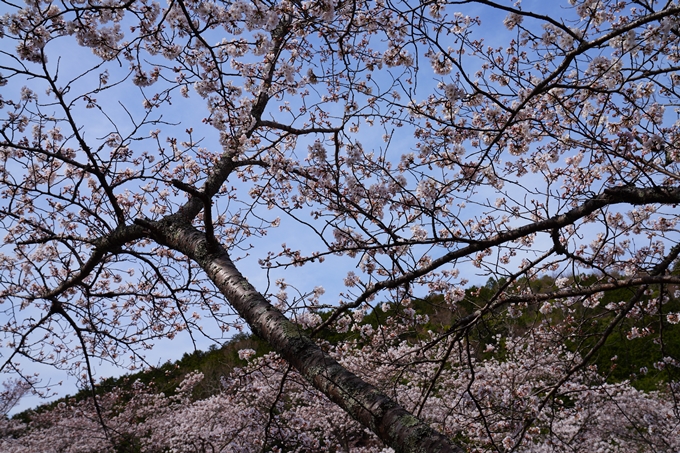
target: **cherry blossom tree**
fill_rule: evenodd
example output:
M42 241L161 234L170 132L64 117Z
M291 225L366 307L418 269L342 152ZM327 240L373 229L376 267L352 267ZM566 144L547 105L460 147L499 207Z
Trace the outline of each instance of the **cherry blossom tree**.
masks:
M223 379L221 390L204 399L192 398L192 392L204 377L199 373L188 374L173 395L166 395L136 380L127 391L116 387L98 399L106 423L101 425L92 399L62 401L54 408L34 414L29 424L7 419L0 441L0 450L10 453L29 451L69 451L81 453L112 451L164 452L281 451L315 452L319 451L388 452L375 437L319 392L309 387L301 376L275 353L255 358ZM646 393L635 389L627 383L607 384L598 372L585 369L573 374L563 386L566 391L549 412L542 412L536 390L561 378L555 371L563 368L573 354L563 346L556 345L549 335L534 335L530 338L508 337L502 349L506 354L503 360L491 359L476 367L477 377L471 384L468 363L454 358L440 376L441 392L429 399L421 412L422 417L447 435L456 438L469 451L567 452L572 451L675 451L680 447L677 429L680 421L673 403L660 392ZM398 392L407 408L416 409L430 375L436 371L436 362L446 345L437 345L425 354L434 360L426 370L412 368L406 372L394 364L419 349L406 341L378 352L371 346L334 348L329 352L350 370L365 373L365 378L382 390ZM516 427L532 414L538 416L523 436L517 436Z
M558 408L587 390L585 377L619 334L631 341L653 340L652 370L664 384L663 397L675 402L678 353L668 339L680 315L674 291L677 285L680 138L677 124L680 6L677 2L576 0L543 11L537 2L449 1L168 1L32 1L20 5L5 3L1 24L0 219L6 232L0 252L0 295L3 341L1 370L29 380L22 366L28 361L72 370L94 386L94 362L138 366L155 341L184 333L214 337L244 323L271 346L296 373L395 451L459 451L455 436L483 438L494 450L513 449L545 427L559 434L558 421L572 424L560 436L576 435L582 422ZM370 378L371 370L344 364L320 337L354 330L376 354L391 351L410 334L410 347L391 358L392 388ZM313 277L293 286L285 276L297 268L310 270L327 260L342 268L340 300L329 300ZM547 357L557 353L559 366L523 357L515 371L504 359L515 344L534 346L537 337L552 344L538 349ZM532 386L505 387L486 367L551 376ZM424 294L439 294L448 315L432 321L414 301ZM242 273L250 256L255 256L271 284L255 288ZM446 415L428 416L432 402L453 390L463 393ZM604 388L621 409L637 397L632 388ZM464 290L475 275L490 280L472 296ZM522 401L510 416L500 410L514 395ZM99 422L105 422L105 405L94 404ZM440 327L425 339L423 329L434 322ZM586 413L602 393L582 402ZM466 420L482 427L462 432ZM450 375L460 361L467 371ZM267 239L278 235L279 249Z
M6 416L18 402L30 389L31 382L27 382L19 379L14 379L3 383L3 389L0 393L0 414L5 415Z

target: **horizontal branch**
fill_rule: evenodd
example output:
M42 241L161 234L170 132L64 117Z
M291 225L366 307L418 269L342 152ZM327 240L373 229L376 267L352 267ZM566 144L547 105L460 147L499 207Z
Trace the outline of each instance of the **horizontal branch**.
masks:
M499 302L503 304L524 302L531 303L535 303L555 299L561 299L573 297L587 296L602 292L645 285L660 284L680 284L680 276L674 275L648 275L646 276L640 276L622 280L581 287L570 287L551 292L514 295L502 298Z
M358 307L376 293L384 289L393 289L406 284L437 269L442 266L455 260L538 232L554 230L570 225L579 220L606 206L620 204L640 205L649 204L680 204L680 188L672 187L663 187L641 188L625 186L606 189L601 194L569 211L549 218L500 233L486 240L480 240L465 247L450 252L432 261L428 265L394 278L387 279L370 286L353 302L338 309L321 325L315 329L314 333L334 322L341 314L352 308Z
M40 296L45 299L50 299L57 298L66 291L80 284L90 274L106 255L116 250L126 244L133 241L141 239L146 236L144 228L139 225L129 225L118 228L109 234L93 241L95 247L93 253L80 269L78 273L73 277L65 281L61 285Z

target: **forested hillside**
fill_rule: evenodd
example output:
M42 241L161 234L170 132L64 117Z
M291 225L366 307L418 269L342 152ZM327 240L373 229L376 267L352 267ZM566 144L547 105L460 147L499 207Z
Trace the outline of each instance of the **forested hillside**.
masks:
M380 451L382 443L365 432L309 387L255 335L240 334L220 348L185 354L182 360L118 378L103 379L96 389L100 407L95 406L89 390L19 414L4 423L0 445L3 451L18 451L29 446L37 448L57 434L76 444L68 451L90 453L106 447L105 439L113 439L111 450L119 453L179 451L194 452L270 449L274 451ZM628 448L670 450L679 421L663 402L670 397L667 386L678 379L678 364L668 358L680 356L680 325L659 323L660 312L651 307L643 315L648 329L636 337L626 322L611 333L588 369L578 373L554 399L561 422L583 430L582 434L562 438L542 431L531 431L519 451L537 451L543 448L575 448L577 452L601 443L604 435L610 436L604 444L624 452ZM474 394L480 398L467 404L487 404L499 426L529 415L527 399L545 391L551 367L563 366L562 362L592 347L589 338L597 339L612 316L603 306L616 304L630 296L630 289L622 288L604 292L596 304L553 305L555 300L527 306L518 317L500 309L487 324L480 324L464 339L473 356L492 376L478 376ZM424 349L486 305L506 282L489 280L485 286L468 288L453 315L441 294L413 300L407 310L386 306L366 312L361 319L350 320L346 328L318 335L317 343L348 365L372 374L375 383L398 396L413 393L413 398L400 401L436 424L443 408L434 403L413 406L424 392L433 392L434 401L462 390L454 375L470 372L465 363L443 370L433 370L441 375L452 374L433 390L419 374L406 371L408 362L427 360L427 355L413 354L418 348ZM583 330L573 332L575 340L556 348L535 338L535 326L563 325L566 316L580 320L571 324ZM527 285L538 293L562 286L587 286L597 277L581 276L559 281L547 276ZM450 426L458 441L473 451L489 444L488 436L470 437ZM379 347L366 333L380 328L391 339ZM488 386L489 379L501 382L512 393L497 396ZM624 405L630 419L613 427L608 425ZM680 308L680 299L671 295L664 306L671 311ZM269 440L265 445L248 441L245 433ZM250 387L249 398L240 398L242 386ZM330 313L321 309L317 323L327 319ZM75 442L86 434L92 437L90 444ZM479 428L488 429L488 421L478 418ZM650 303L660 295L651 292L647 298ZM582 410L587 410L588 417L578 421Z

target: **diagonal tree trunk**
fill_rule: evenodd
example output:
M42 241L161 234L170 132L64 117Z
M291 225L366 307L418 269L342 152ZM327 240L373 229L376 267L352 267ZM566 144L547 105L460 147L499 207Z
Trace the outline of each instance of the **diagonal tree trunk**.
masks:
M199 264L229 302L255 333L266 340L281 356L295 367L312 385L323 393L397 452L463 452L461 448L455 445L446 437L413 415L384 393L346 369L319 347L254 288L233 264L226 249L208 240L205 233L175 216L172 222L137 222L148 229L156 241L184 254Z

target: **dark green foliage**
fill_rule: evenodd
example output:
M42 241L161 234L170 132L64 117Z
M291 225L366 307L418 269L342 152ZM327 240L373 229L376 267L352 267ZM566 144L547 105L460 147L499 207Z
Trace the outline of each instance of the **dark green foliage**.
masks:
M113 439L113 448L116 453L139 453L143 452L141 443L139 439L133 436L128 434L119 435Z
M630 319L624 319L607 340L594 361L601 373L607 374L609 382L619 382L625 380L630 380L632 385L641 390L648 391L657 390L660 384L678 378L677 367L662 365L665 358L680 358L680 324L673 325L667 322L664 313L680 311L680 300L673 298L663 306L663 310L659 313L642 315L642 322L636 321L637 325L643 324L650 332L646 336L628 339L633 323ZM610 319L603 317L597 321L599 326L604 324Z

